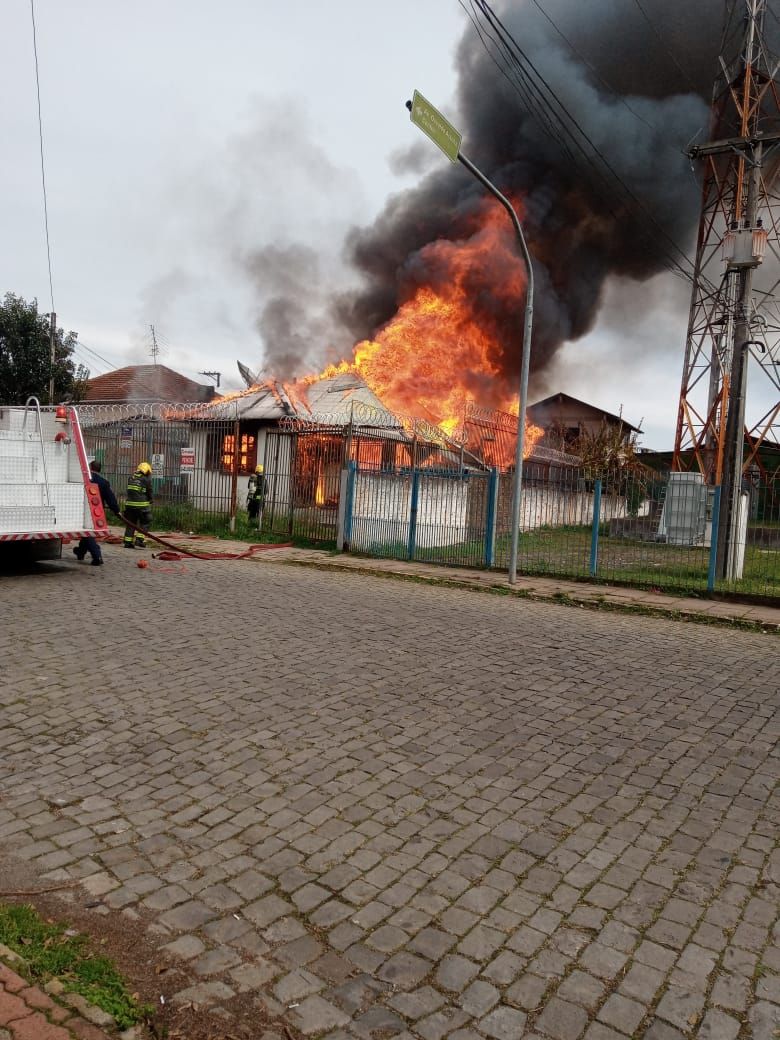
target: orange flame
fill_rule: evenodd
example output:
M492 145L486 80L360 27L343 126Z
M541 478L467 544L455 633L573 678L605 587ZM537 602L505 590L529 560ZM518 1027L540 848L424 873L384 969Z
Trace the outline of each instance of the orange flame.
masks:
M316 505L321 506L325 504L325 495L323 471L321 467L318 472L318 477L316 486L315 499Z
M500 345L477 315L469 276L476 270L495 287L496 294L517 300L519 337L526 280L525 270L517 255L514 233L503 211L489 204L481 209L471 236L457 241L440 240L426 245L419 253L420 267L435 274L434 283L418 286L389 322L381 328L374 339L357 343L352 360L326 367L322 372L300 382L306 384L352 371L360 376L389 410L430 419L450 434L463 423L466 406L473 403L517 414L516 400L508 393L502 372ZM543 432L538 427L526 425L526 456Z
M523 447L523 457L527 458L532 454L534 447L544 435L545 430L531 423L526 419L524 440Z

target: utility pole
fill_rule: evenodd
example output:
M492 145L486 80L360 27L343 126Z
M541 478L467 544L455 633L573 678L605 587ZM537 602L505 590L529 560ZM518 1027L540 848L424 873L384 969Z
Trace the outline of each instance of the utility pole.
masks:
M197 374L199 374L214 380L217 390L220 386L221 372L215 371L202 371Z
M49 405L54 404L55 384L56 350L56 327L57 321L56 314L52 311L50 314L50 363L49 389Z
M721 479L716 566L716 575L724 579L732 576L730 565L739 535L739 506L741 497L745 439L744 435L748 368L747 354L751 338L753 272L757 265L753 257L753 239L762 239L757 213L763 146L759 141L755 147L747 179L748 183L743 232L750 236L750 248L746 253L743 266L736 268L733 275L736 283L731 361L728 383L727 411ZM740 258L735 242L735 256L729 264ZM739 229L734 229L736 236L740 233Z
M777 256L780 249L780 181L775 174L780 127L780 100L775 65L763 35L766 16L772 0L727 0L723 50L713 92L709 141L690 150L690 157L702 165L702 204L674 448L673 470L698 469L708 484L722 486L719 542L731 539L743 468L755 460L762 442L769 437L776 439L780 430L780 343L765 342L760 353L753 350L756 323L775 298L776 274L769 269L760 281L756 272L767 248ZM747 371L750 358L777 396L775 405L749 430L751 453L743 464Z

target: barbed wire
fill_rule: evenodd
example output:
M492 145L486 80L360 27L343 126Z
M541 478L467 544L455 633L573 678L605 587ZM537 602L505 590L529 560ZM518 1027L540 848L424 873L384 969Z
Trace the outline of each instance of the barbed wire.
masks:
M142 402L80 403L75 405L82 425L95 425L126 421L180 421L235 420L239 419L237 399L223 402L180 403L153 401Z
M470 403L465 407L464 422L479 422L510 429L516 433L518 424L518 416L504 411L480 405Z

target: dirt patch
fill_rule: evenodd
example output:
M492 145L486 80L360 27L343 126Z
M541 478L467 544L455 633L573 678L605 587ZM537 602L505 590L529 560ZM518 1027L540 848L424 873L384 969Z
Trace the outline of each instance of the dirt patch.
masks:
M0 859L0 898L5 903L29 903L47 920L64 922L89 938L91 949L112 959L139 1001L153 1008L145 1025L150 1040L258 1040L266 1029L276 1032L286 1040L298 1040L300 1034L277 1019L272 1022L254 992L240 994L220 1003L218 1010L192 1004L176 1004L172 999L175 994L205 980L189 970L186 963L171 956L161 947L173 937L157 937L148 930L154 918L149 914L133 911L133 915L108 908L79 886L41 893L37 890L51 886L53 882L36 878L30 865L3 855ZM209 981L216 979L231 985L231 979L212 976Z

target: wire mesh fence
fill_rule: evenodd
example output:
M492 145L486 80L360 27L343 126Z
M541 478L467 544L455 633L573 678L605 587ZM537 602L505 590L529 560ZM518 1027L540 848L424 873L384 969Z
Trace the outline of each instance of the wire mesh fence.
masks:
M477 567L492 565L493 542L487 509L496 477L490 472L420 470L409 468L394 472L354 468L347 500L350 513L347 541L350 550L375 556Z
M735 530L733 556L725 572L719 568L717 553L717 489L705 485L697 475L614 471L595 478L582 470L527 463L524 472L518 563L519 573L599 581L692 593L723 592L769 597L780 596L780 498L772 485L758 485L745 492L745 518L741 529ZM353 477L354 488L349 498L348 548L376 556L465 566L507 568L511 538L512 474L493 471L431 474L416 470L394 473L357 469Z

